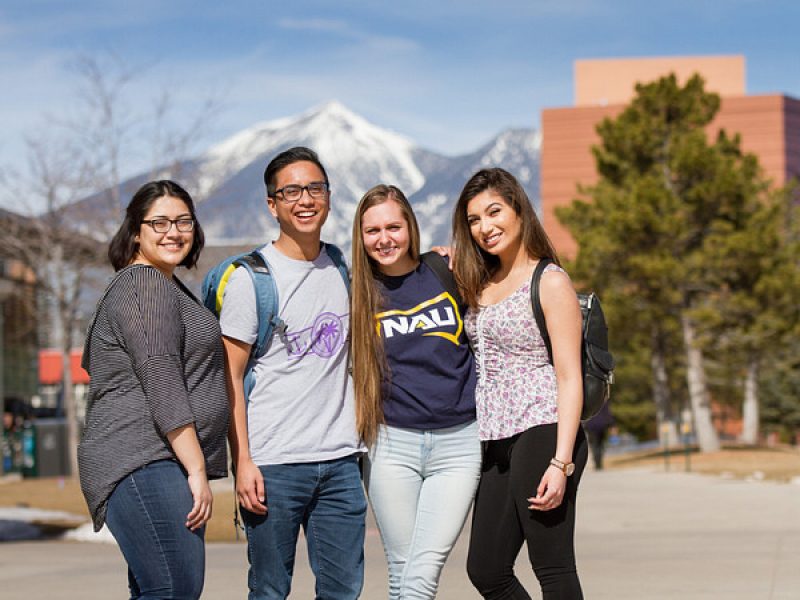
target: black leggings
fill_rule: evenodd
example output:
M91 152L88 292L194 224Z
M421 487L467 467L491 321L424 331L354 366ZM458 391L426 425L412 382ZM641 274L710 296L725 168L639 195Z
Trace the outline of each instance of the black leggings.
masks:
M579 428L573 454L576 470L568 479L563 503L554 510L543 512L529 509L527 498L535 496L537 487L556 450L557 423L533 427L511 438L486 443L481 477L475 501L467 568L471 581L485 599L531 600L529 595L514 574L513 567L524 540L527 544L529 557L541 587L544 600L581 600L583 596L575 565L574 548L575 506L577 487L588 458L588 449L583 429Z

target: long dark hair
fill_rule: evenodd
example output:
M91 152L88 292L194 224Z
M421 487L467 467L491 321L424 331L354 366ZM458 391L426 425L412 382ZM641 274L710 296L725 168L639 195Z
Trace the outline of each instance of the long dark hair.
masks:
M455 206L453 217L453 236L456 249L454 260L454 275L464 299L472 307L477 306L479 295L491 276L500 265L499 258L484 251L480 247L473 239L467 217L467 208L470 201L483 192L491 190L503 199L515 212L521 220L521 233L522 243L529 257L538 259L551 258L556 264L560 264L557 255L534 210L524 189L512 174L501 168L487 168L479 171L472 176L465 185Z
M180 199L185 203L195 222L193 240L190 251L179 265L189 268L194 267L198 261L200 253L204 245L204 234L196 216L194 204L189 193L178 184L169 180L159 180L146 183L134 194L126 209L124 220L109 244L108 257L114 269L118 271L131 263L136 257L138 250L138 243L136 239L142 225L142 221L155 201L162 197L172 197Z

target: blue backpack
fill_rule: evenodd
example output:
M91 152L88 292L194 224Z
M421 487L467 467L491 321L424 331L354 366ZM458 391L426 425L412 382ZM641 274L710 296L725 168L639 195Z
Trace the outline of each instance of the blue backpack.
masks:
M257 314L259 318L257 337L252 346L249 364L245 376L244 385L246 399L253 386L252 369L253 362L264 354L269 346L274 333L283 334L287 328L279 314L278 291L270 271L270 267L258 248L249 252L230 256L209 270L202 283L201 296L203 304L218 317L221 312L225 289L232 273L239 267L243 267L249 275L253 283L255 291ZM340 273L349 292L349 272L341 252L335 245L323 243L323 247Z

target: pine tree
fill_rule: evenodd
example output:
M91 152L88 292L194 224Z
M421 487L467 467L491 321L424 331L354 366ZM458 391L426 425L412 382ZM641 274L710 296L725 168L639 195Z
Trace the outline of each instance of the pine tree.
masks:
M575 264L577 278L605 291L613 289L627 298L624 313L610 312L627 335L648 339L656 411L660 421L670 420L677 406L672 396L674 374L681 369L671 354L677 342L681 344L688 397L698 442L703 452L718 449L720 440L713 426L704 342L707 326L706 315L725 280L719 269L736 261L768 186L754 157L742 153L738 139L721 132L713 143L708 140L706 130L719 108L719 96L705 91L702 78L696 74L682 87L673 74L649 84L637 84L635 98L617 118L604 120L596 127L602 141L593 149L599 176L598 184L581 190L592 202L578 200L557 213L574 235L580 248ZM745 274L753 268L730 271Z
M800 316L800 304L796 301L800 290L800 272L796 259L798 248L793 244L785 226L787 211L792 208L791 194L788 189L779 189L768 195L757 193L758 201L750 203L742 213L743 223L720 227L709 236L706 244L710 266L708 279L714 291L706 296L706 306L698 310L698 317L704 328L705 346L716 355L725 355L733 367L726 370L738 375L741 383L743 427L741 442L756 444L759 438L760 410L759 393L762 368L766 362L778 362L792 343ZM758 182L759 176L748 177L749 181ZM762 189L767 185L762 179Z

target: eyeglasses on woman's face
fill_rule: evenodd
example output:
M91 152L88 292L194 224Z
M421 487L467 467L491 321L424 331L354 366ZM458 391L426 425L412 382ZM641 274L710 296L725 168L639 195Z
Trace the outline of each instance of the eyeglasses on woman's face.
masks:
M142 224L147 224L157 233L168 233L174 224L179 232L185 233L193 231L195 222L193 218L189 217L180 217L176 219L158 218L142 221Z

